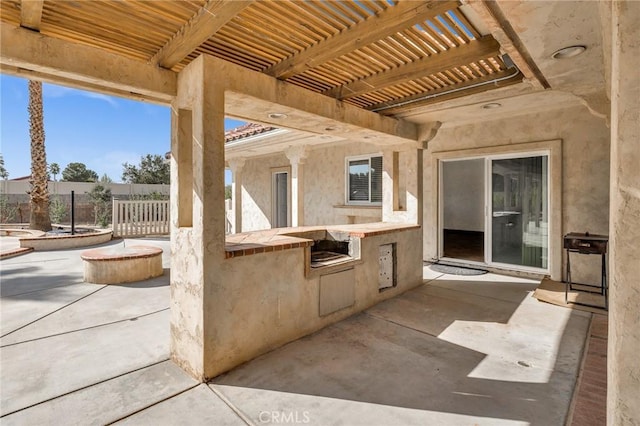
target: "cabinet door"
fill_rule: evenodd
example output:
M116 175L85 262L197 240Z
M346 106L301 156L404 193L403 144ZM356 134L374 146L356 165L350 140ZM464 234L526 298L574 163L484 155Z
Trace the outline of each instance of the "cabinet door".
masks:
M379 288L380 290L392 287L395 285L395 244L387 244L379 246Z

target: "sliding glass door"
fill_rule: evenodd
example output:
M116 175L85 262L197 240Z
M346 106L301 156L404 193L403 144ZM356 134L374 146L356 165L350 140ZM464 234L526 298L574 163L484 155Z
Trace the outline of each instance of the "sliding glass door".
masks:
M440 256L446 259L456 259L468 262L475 262L498 266L507 265L520 270L548 270L549 237L548 232L549 219L548 154L544 153L490 156L443 161L440 168L441 176Z
M491 262L543 269L547 269L548 241L548 157L544 155L519 158L490 159L491 181L491 219Z

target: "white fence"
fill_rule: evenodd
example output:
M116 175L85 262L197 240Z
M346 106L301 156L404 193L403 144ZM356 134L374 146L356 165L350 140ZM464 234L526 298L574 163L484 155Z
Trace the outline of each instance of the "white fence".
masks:
M152 200L142 201L113 199L113 207L112 214L113 222L113 233L114 237L121 237L154 235L169 234L170 214L169 216L170 209L169 200ZM231 200L226 200L225 205L225 230L227 235L233 232L232 218L233 212L231 208Z
M169 200L155 200L137 201L119 200L113 199L113 206L112 214L113 222L113 233L114 237L122 237L169 234L170 212Z

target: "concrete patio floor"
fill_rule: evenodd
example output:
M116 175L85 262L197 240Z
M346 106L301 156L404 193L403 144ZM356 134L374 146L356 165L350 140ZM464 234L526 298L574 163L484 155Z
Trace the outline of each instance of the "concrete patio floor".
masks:
M0 326L0 424L99 424L122 423L138 425L214 424L421 425L521 425L564 425L568 412L591 315L542 303L530 297L538 282L493 274L467 277L438 274L425 267L426 284L249 362L207 384L198 383L169 361L169 275L138 283L110 286L83 283L80 254L84 249L33 253L0 261ZM169 247L168 239L148 239L143 242L164 248L163 263L168 269ZM127 239L126 244L142 242Z

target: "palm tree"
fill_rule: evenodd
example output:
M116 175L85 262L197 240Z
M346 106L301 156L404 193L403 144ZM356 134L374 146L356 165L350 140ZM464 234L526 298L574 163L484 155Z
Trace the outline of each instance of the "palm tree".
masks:
M30 228L38 230L47 231L52 229L50 220L49 211L48 175L45 148L45 137L43 119L42 83L38 81L33 81L29 80L29 108L31 147L31 177L30 182L31 186L30 195Z
M53 163L49 165L49 170L50 172L53 176L54 181L57 181L57 175L60 174L60 167L58 163Z

